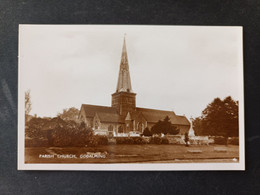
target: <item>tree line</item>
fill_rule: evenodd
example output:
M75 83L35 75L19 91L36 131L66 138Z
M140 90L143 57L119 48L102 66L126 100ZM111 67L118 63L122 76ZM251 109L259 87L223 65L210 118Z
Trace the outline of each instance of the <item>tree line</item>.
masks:
M232 99L230 95L222 100L220 98L216 98L210 103L207 106L202 112L201 116L192 119L193 127L196 136L209 136L207 135L215 136L234 137L238 137L239 133L239 117L238 113L239 109L239 102ZM152 129L146 128L144 130L143 135L148 136L155 134L168 134L175 135L179 133L179 129L170 122L170 119L167 115L164 120L160 120L155 124L150 128ZM79 122L78 119L79 110L73 107L68 109L63 109L62 112L57 114L57 116L66 121L70 121L70 120ZM25 116L26 122L32 107L30 95L30 91L25 92Z
M194 132L196 136L203 135L221 136L226 137L238 137L239 133L239 117L238 113L239 109L239 102L234 100L229 96L221 100L220 98L216 98L209 104L207 106L202 112L202 116L192 119Z

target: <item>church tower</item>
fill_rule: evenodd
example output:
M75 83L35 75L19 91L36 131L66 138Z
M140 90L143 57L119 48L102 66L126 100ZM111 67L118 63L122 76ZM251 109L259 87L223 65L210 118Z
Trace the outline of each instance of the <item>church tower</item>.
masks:
M122 53L121 58L120 67L117 85L116 92L112 94L112 107L116 108L119 114L121 115L125 115L129 112L135 111L136 107L136 95L137 94L133 93L131 84L129 68L128 59L127 54L125 36L124 39Z

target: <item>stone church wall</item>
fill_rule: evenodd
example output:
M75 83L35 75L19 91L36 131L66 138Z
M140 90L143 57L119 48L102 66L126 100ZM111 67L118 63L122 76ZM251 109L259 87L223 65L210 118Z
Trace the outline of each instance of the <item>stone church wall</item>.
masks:
M187 131L187 134L190 128L190 126L184 125L173 125L180 129L179 135L184 135Z

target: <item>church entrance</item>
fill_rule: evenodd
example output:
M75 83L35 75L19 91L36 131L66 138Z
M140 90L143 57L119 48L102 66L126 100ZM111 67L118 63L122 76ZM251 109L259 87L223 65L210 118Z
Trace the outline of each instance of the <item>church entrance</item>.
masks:
M144 129L144 124L142 123L138 123L137 128L138 131L142 133Z
M120 125L118 128L118 133L123 133L123 127Z
M109 125L108 130L108 137L111 138L113 137L113 126L111 125Z
M95 125L95 129L98 129L98 122L96 120Z

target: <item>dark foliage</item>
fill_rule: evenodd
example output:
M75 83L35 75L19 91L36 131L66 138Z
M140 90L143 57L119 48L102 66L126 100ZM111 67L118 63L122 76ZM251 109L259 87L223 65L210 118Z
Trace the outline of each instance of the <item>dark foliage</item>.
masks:
M161 144L169 144L169 140L167 138L163 137L162 140Z
M152 136L152 132L150 131L148 127L146 127L143 132L143 135L146 136Z
M106 136L97 136L99 135L95 136L95 137L97 140L98 145L107 145L108 143L108 137Z
M159 120L151 129L152 134L162 134L160 133L166 134L175 135L179 133L179 129L173 125L170 121L170 119L167 115L163 121Z
M150 141L150 144L162 144L162 138L157 136L153 137L152 137Z
M26 138L25 141L25 147L48 147L50 146L48 140L43 138Z
M133 143L136 144L145 144L146 142L141 138L143 137L133 137L132 140L133 138Z
M239 145L239 138L237 137L232 137L228 139L228 144L233 145Z
M93 131L89 128L85 128L73 127L72 123L71 125L68 125L62 128L58 127L52 131L51 139L54 146L64 147L65 146L75 146L96 145L96 142L98 142L94 140Z
M233 137L237 137L238 135L238 102L233 100L230 96L226 97L223 101L219 98L215 98L214 101L209 104L206 109L202 111L202 116L197 118L193 119L193 127L196 135L209 135L216 136Z
M83 122L80 125L73 120L69 120L65 121L59 117L56 117L51 119L33 118L27 123L26 128L25 134L28 138L26 143L28 147L33 146L41 146L46 143L50 146L64 147L69 146L81 147L88 146L104 145L108 144L108 138L104 136L93 136L93 130L85 125Z
M164 137L154 136L155 137L151 137L150 142L150 144L169 144L169 142L168 138Z
M214 139L214 143L216 144L223 145L227 145L227 138L222 136L216 136Z
M44 132L42 130L43 126L50 121L47 119L37 118L33 118L28 122L26 122L25 131L25 137L35 138L39 139L44 138L46 138L46 136Z
M146 144L146 141L141 137L117 137L116 139L116 143L119 144Z
M80 121L78 120L79 110L77 108L71 107L73 108L63 109L62 113L58 113L58 115L57 116L66 121Z

